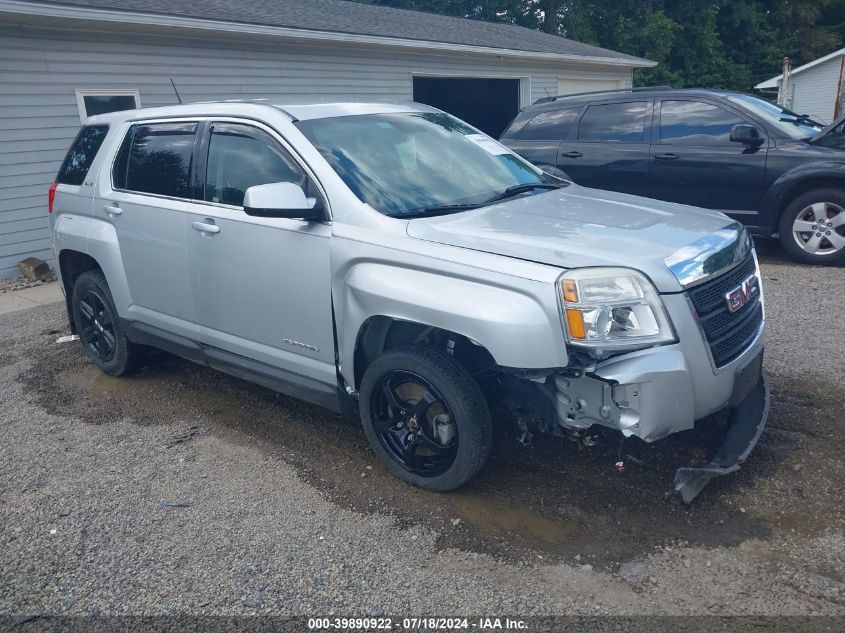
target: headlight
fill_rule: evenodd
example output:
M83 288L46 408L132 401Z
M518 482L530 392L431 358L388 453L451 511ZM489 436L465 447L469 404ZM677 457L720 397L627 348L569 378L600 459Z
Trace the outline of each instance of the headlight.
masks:
M643 347L674 341L675 336L662 302L652 283L643 275L636 271L623 268L584 268L566 272L559 280L559 291L567 336L571 344L585 347L613 350Z

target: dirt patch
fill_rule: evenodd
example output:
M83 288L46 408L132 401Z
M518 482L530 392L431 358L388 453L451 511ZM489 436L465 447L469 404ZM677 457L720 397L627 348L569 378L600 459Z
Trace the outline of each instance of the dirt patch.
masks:
M733 546L751 538L765 538L778 530L817 534L832 526L841 527L841 492L845 487L845 478L838 462L843 440L834 430L837 417L836 400L821 398L805 384L786 385L778 376L773 377L775 395L770 426L746 469L715 481L692 507L682 507L670 490L676 466L702 460L718 442L724 419L714 418L694 430L651 445L631 440L622 448L628 469L623 475L613 471L618 445L602 444L586 449L564 439L539 440L534 449L516 444L502 416L497 416L494 450L489 464L473 482L454 494L423 492L393 478L376 462L357 423L265 389L164 354L157 354L137 377L116 379L102 374L88 362L78 344L55 345L51 340L37 352L34 366L20 377L48 412L80 418L92 424L107 424L118 418L144 425L177 423L189 442L199 429L233 443L254 445L296 466L308 481L342 506L360 511L393 514L403 523L429 525L440 534L438 546L490 553L512 560L579 560L607 568L671 542L707 546ZM835 386L813 383L815 390L830 391Z

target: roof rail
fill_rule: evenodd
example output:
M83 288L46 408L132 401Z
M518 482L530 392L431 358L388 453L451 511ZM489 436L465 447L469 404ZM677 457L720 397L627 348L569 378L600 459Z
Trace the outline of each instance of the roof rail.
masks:
M673 90L673 86L663 85L657 86L647 86L628 88L613 89L575 93L563 95L550 96L541 98L535 101L534 104L537 104L553 102L559 99L580 96L603 94L610 94L628 92L642 92L662 90Z

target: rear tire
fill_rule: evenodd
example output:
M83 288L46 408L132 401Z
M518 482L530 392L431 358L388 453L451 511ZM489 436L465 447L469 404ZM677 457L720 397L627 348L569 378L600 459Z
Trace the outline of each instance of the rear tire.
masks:
M374 452L392 474L418 487L435 491L454 490L474 477L488 460L492 444L492 427L488 406L479 386L470 374L451 357L435 349L414 345L406 345L389 351L378 358L367 368L362 380L359 403L363 429Z
M107 281L101 271L93 270L81 274L74 284L72 300L72 309L74 320L82 345L89 357L100 370L112 376L121 376L131 373L137 369L143 356L143 348L130 342L126 336L118 315Z
M834 188L819 188L800 195L787 205L781 217L779 225L780 240L787 253L797 261L814 265L839 265L845 263L845 191Z

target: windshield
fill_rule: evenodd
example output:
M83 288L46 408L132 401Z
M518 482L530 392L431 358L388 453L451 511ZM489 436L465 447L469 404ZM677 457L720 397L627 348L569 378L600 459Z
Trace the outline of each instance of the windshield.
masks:
M516 185L536 183L546 187L550 181L537 169L497 142L477 132L461 121L444 113L421 113L417 112L347 116L299 121L297 125L359 199L385 214L398 217L418 215L427 210L459 210L479 206Z
M738 94L727 95L729 100L741 106L762 118L789 138L804 139L815 136L824 126L819 122L805 115L800 115L759 98L748 95Z

